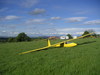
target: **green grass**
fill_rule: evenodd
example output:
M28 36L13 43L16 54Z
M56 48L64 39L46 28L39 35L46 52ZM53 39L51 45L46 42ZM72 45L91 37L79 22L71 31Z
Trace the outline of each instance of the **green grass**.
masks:
M74 42L78 43L79 45L75 47L69 48L51 48L44 50L30 53L23 55L18 55L18 53L25 51L34 49L46 46L46 44L47 42L42 40L40 41L25 42L11 43L5 43L0 44L0 75L100 75L100 38L86 38L88 39L83 39L75 40ZM62 40L51 40L52 44L58 42Z

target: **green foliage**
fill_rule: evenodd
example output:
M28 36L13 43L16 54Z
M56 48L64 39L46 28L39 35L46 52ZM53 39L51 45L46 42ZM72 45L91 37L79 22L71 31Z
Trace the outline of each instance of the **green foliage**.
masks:
M71 34L68 34L66 35L70 38L68 39L72 39L73 38Z
M8 37L8 42L15 42L15 38L10 37L9 39Z
M0 42L3 42L1 43L6 42L8 41L8 38L0 37Z
M100 37L100 34L97 34L96 37Z
M17 38L16 36L16 41L19 42L26 41L30 41L32 39L26 35L26 34L22 32L23 33L18 34Z
M97 37L97 34L95 33L91 36Z
M85 32L81 35L85 35L90 33L87 31L83 31Z
M35 39L43 39L43 37L38 37Z
M82 36L93 32L94 34L86 36L87 37L94 36L92 37L97 37L97 34L93 31L95 30L86 30L88 31L84 31L84 34L83 32ZM84 38L85 38L85 37L84 36Z
M88 32L90 31L83 31L85 32L81 35L83 36L90 33ZM90 35L89 35L87 36L86 36L83 38L90 37Z

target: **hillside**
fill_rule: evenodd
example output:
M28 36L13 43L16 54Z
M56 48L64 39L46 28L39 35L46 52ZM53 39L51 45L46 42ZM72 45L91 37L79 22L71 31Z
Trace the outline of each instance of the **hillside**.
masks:
M75 47L69 48L51 48L44 50L30 53L23 55L18 55L18 53L25 51L34 49L46 46L46 44L47 42L43 40L39 41L26 42L10 43L1 43L0 46L0 75L99 75L100 73L100 38L86 38L88 39L83 39L75 40L74 42L78 43L79 45ZM51 40L52 44L62 40Z

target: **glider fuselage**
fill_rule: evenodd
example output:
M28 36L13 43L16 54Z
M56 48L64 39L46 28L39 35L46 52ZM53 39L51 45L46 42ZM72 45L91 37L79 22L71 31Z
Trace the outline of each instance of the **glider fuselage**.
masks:
M54 45L53 47L73 47L78 45L75 43L64 43L66 42L63 43ZM51 45L49 38L48 40L47 43L48 41L48 46L52 46Z

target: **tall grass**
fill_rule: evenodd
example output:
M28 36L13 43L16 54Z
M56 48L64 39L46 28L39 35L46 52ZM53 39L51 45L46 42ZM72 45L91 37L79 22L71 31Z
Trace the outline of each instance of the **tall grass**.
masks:
M75 47L69 48L51 48L44 50L30 53L23 55L18 55L18 53L25 51L34 49L46 46L48 44L46 44L47 42L42 40L40 41L24 42L12 43L8 43L0 44L0 75L99 75L100 73L100 40L99 38L93 39L95 38L86 38L88 39L83 39L75 40L74 42L78 43L79 45ZM51 40L52 44L58 42L62 40Z

